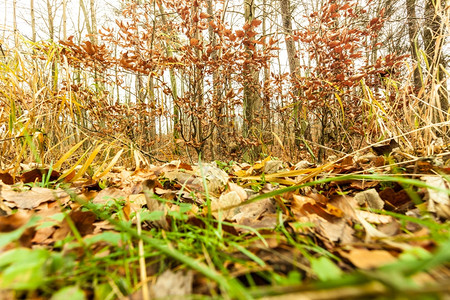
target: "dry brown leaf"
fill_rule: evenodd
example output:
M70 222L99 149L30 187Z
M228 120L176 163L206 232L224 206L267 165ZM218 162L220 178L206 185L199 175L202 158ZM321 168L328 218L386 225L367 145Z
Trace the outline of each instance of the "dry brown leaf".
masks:
M248 196L245 190L240 186L230 181L228 184L230 191L232 191L236 192L239 196L242 202L248 199Z
M99 192L96 197L92 200L93 203L98 204L105 204L109 201L120 200L125 200L128 195L122 190L113 187L109 187Z
M129 202L136 205L136 206L140 208L144 205L147 204L145 194L139 194L135 195L129 195L128 198Z
M278 216L274 214L270 215L266 215L260 219L246 218L241 218L239 224L242 225L247 226L256 229L266 228L269 229L273 229L277 226L278 222ZM247 232L250 231L244 228L239 228L240 227L237 228L238 232Z
M277 172L281 170L283 166L283 162L279 160L270 160L266 162L264 166L263 171L266 174L272 174Z
M81 236L84 236L92 233L95 227L93 224L96 219L96 215L89 211L71 211L68 216L71 219ZM61 224L60 228L57 229L52 237L56 240L60 240L65 238L71 231L70 227L66 219L64 219Z
M166 219L166 215L168 210L166 205L158 200L155 196L154 190L156 185L159 183L155 180L147 180L143 182L144 189L144 193L148 210L151 212L156 211L161 211L164 213L159 220L152 221L151 224L165 230L169 230L169 225Z
M346 219L356 220L356 215L355 210L358 206L357 202L355 201L353 197L345 195L333 195L330 200L329 203L340 209L343 213L343 217L348 218Z
M371 181L357 180L353 180L350 185L350 187L356 189L361 190L365 190L369 188L373 188L379 185L379 182L377 181Z
M344 214L339 208L331 204L325 203L326 204L320 203L310 197L299 195L293 195L293 197L291 209L294 214L297 218L303 216L307 216L311 214L316 214L324 219L329 221L333 221L335 217L339 218L343 216ZM324 200L321 198L317 198L321 201Z
M329 222L324 220L320 218L316 218L314 222L316 225L315 230L320 234L325 237L330 241L334 243L338 242L342 245L351 244L357 241L357 240L353 235L355 231L347 222L346 220L342 219L338 219L333 222Z
M349 260L356 267L362 269L371 269L390 263L395 262L397 259L390 252L383 250L376 250L360 249L354 248L356 249L351 249L348 253L343 251L339 251L341 255Z
M236 206L242 202L241 198L237 192L233 191L222 195L218 198L213 198L211 201L211 207L213 214L215 218L222 221L226 219L231 219L235 214L236 208L224 209L224 208Z
M362 218L368 222L372 224L387 224L393 222L395 222L395 220L392 216L386 215L377 214L372 212L366 211L357 211L357 213L358 217Z
M238 224L242 224L244 219L255 220L261 219L265 215L273 215L276 211L276 207L273 199L264 199L263 200L243 205L236 208L235 214L231 219L236 221Z
M385 202L387 204L392 208L396 210L397 210L402 207L411 203L414 204L404 189L401 190L397 192L393 189L389 187L388 187L379 192L379 195Z
M56 228L52 226L47 226L49 227L45 227L37 229L34 237L31 241L32 243L41 244L50 244L54 242L53 239L50 238L56 230Z
M436 189L427 188L428 198L427 207L428 211L436 213L439 217L446 218L446 219L450 218L450 200L449 196L446 192L442 191L434 190ZM437 176L425 176L421 178L425 183L431 186L436 187L442 189L447 189L446 182L443 177Z
M67 202L71 198L66 192L61 189L54 190L45 188L38 187L34 187L29 190L21 191L17 191L6 185L1 185L1 195L4 200L6 205L10 207L16 207L22 209L32 209L37 207L44 202L60 200L63 203Z
M43 176L47 176L47 173L51 171L48 169L34 169L23 173L20 177L20 181L24 183L32 183L37 181L41 183ZM50 180L56 180L60 177L60 173L52 169L50 177Z
M167 270L159 276L156 281L154 285L151 286L150 291L153 299L168 298L175 299L175 297L181 298L179 297L187 296L192 294L192 289L194 277L194 273L191 271L186 272L182 270L174 272L170 270Z
M12 175L11 176L8 172L4 172L0 171L0 181L1 181L5 184L10 185L14 184L15 181Z
M19 211L14 214L6 216L0 216L0 232L10 232L15 230L26 224L30 218L31 214L24 211Z
M387 237L387 235L373 227L368 221L366 221L362 215L365 215L363 211L356 211L356 216L359 223L364 227L366 235L365 236L365 241L368 242L375 238L383 238Z

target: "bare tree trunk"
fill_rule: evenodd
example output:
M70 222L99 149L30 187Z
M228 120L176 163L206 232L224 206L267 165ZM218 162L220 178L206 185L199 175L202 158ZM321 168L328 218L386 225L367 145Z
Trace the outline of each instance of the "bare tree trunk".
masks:
M180 154L180 152L177 141L181 137L179 129L181 117L177 102L178 102L178 95L176 79L175 74L172 67L169 71L171 86L172 95L173 103L173 139L175 147L174 150L174 154ZM168 23L164 9L163 4L162 6L161 0L155 0L158 6L163 24L167 25ZM172 52L169 44L166 44L166 52L167 56L172 57Z
M193 94L193 96L197 104L198 109L199 108L203 107L204 103L203 92L204 85L203 81L204 81L203 75L201 69L195 65L194 69ZM199 156L203 151L204 142L203 139L203 132L202 119L200 116L196 116L192 115L192 118L196 118L195 119L192 125L196 127L195 132L194 142L197 153ZM194 38L201 42L202 38L199 31L198 26L194 26L195 28L194 34ZM201 61L202 54L200 48L197 48L196 55L198 60ZM194 6L192 9L192 15L198 15L198 6Z
M91 25L89 14L85 5L84 0L79 0L80 6L84 16L84 22L86 26L87 32L88 32L90 41L94 44L95 42L93 31Z
M95 8L95 0L90 0L90 8L91 26L92 34L94 35L93 40L94 38L94 43L97 44L98 42L98 38L97 34L98 32L97 28L97 24Z
M262 124L263 132L263 139L265 144L272 144L273 140L271 124L271 112L270 108L271 100L267 93L267 92L270 87L268 86L270 77L270 64L266 64L268 65L264 67L263 79L264 85L264 90L262 102L263 102L263 120ZM267 8L267 0L263 0L262 25L262 35L266 37L267 31L267 15L268 17ZM263 46L265 50L267 46L265 42Z
M443 55L444 34L443 29L441 26L441 18L440 14L444 10L440 7L435 7L433 0L427 0L425 6L425 21L423 35L425 50L430 67L430 71L431 79L434 80L438 89L438 97L437 106L446 113L449 109L448 92L446 85L446 78L444 70L445 66L445 61Z
M224 120L221 116L223 109L223 105L221 99L221 90L219 78L218 73L218 69L214 70L212 75L213 83L213 94L214 102L218 104L214 112L214 118L216 118L218 125L214 128L214 132L210 141L210 145L211 157L214 161L216 152L221 152L225 147L223 141L222 135ZM214 49L217 43L215 34L211 25L208 26L208 33L210 42L213 49ZM214 17L213 6L212 0L207 0L207 12L209 15L209 21L212 22ZM211 54L213 61L217 56L215 49Z
M147 87L148 93L148 101L150 105L150 110L154 110L156 106L156 101L154 91L154 82L152 77L148 75L148 89ZM155 140L156 138L156 115L155 117L153 113L151 115L150 113L149 126L149 133L148 133L150 140Z
M36 22L35 13L34 4L34 0L30 0L30 13L31 23L32 37L32 41L35 42L36 42Z
M296 82L299 70L299 61L296 57L296 49L294 40L292 38L292 20L291 5L290 0L280 0L280 5L282 16L284 33L285 35L286 50L287 50L290 73L294 83ZM293 102L294 100L294 111L293 109L294 117L294 133L295 145L299 147L305 133L306 127L302 128L302 124L306 125L308 120L301 120L301 113L302 109L301 105L299 101L300 92L298 88L294 87L293 93L294 95Z
M417 89L421 86L421 81L419 67L419 62L417 38L418 28L417 29L416 10L416 0L406 0L407 19L409 39L411 56L416 63L418 64L414 70L414 84Z
M54 22L54 15L52 6L49 0L46 1L47 7L48 25L50 41L53 42L54 40L55 35ZM53 58L52 67L52 88L55 92L57 89L58 80L57 75L57 69L56 58Z
M259 92L259 74L257 69L252 65L248 64L244 66L244 91L243 89L244 97L243 101L244 111L243 135L247 138L253 137L258 138L261 132L261 123L258 117L258 112L261 112L262 104ZM244 0L244 12L245 22L250 24L255 18L255 9L256 5L255 0ZM249 160L254 160L258 158L261 151L261 145L257 146L251 146L247 154ZM248 57L251 58L254 52L246 45L246 52Z
M63 13L62 17L63 29L63 40L66 40L67 38L67 0L63 0ZM34 0L30 0L32 1Z
M16 49L19 45L18 36L17 19L17 15L16 11L17 5L17 0L14 0L13 3L13 26L14 38L14 42Z

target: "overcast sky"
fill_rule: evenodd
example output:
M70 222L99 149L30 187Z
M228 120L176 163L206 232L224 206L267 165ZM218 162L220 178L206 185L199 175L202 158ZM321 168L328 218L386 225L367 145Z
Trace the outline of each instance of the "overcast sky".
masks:
M0 0L0 39L4 40L12 38L13 32L13 0ZM68 4L67 15L67 36L73 35L81 30L86 34L83 22L84 18L79 8L79 0L67 0ZM31 39L30 10L30 0L17 0L17 15L18 29L21 35ZM49 39L47 21L47 11L46 0L34 0L37 32L38 40L44 40ZM96 0L96 11L99 28L105 22L113 16L113 9L114 5L118 6L119 1L113 0ZM56 17L54 22L56 33L55 40L62 39L62 0L49 0L56 8Z

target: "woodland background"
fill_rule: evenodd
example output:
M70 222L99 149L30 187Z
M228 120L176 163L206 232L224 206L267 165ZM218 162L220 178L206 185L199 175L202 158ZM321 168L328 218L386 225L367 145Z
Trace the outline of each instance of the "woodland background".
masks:
M121 149L126 149L122 163L132 165L155 160L167 161L180 157L196 160L200 153L205 160L221 159L252 160L271 154L286 160L305 158L319 163L331 155L341 156L381 141L395 140L405 151L433 153L433 147L448 144L448 41L449 1L430 0L308 1L285 0L177 1L162 0L102 2L98 0L3 0L4 14L0 35L0 135L1 167L38 158L46 163L54 162L81 141L80 155L100 142L106 143L103 158L111 157ZM32 138L34 147L23 147L27 138Z

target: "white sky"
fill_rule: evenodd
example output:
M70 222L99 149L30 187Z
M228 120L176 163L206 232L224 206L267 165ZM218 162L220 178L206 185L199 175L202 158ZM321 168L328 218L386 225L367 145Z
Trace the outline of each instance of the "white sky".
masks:
M73 35L81 31L86 35L86 30L83 23L84 18L79 5L79 0L67 0L67 36ZM11 38L13 31L13 0L0 0L0 39L4 40ZM17 21L20 34L27 38L31 39L31 33L30 0L17 0ZM36 23L38 40L45 40L49 38L47 20L47 0L34 0ZM120 1L116 0L96 0L96 8L98 25L102 25L105 21L109 19L114 15L113 8L114 3L118 7ZM63 35L62 30L62 0L50 0L56 12L56 16L54 21L56 40L62 39ZM89 1L84 0L87 6Z

